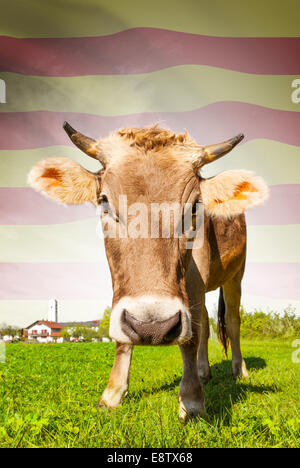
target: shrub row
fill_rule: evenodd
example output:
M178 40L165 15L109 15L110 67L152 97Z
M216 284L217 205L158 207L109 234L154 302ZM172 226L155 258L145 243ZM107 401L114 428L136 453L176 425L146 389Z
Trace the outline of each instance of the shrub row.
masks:
M294 309L290 306L284 309L283 313L280 314L273 311L266 313L260 310L255 310L252 312L247 312L242 305L240 310L241 322L241 336L246 338L267 337L271 338L280 337L300 337L300 316L297 317ZM217 322L216 318L210 318L210 323L215 333L217 329Z

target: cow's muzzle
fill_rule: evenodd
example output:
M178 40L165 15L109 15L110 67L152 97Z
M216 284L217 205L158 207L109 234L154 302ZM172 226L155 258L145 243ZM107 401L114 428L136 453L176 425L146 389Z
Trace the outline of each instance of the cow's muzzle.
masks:
M173 316L163 321L144 321L138 320L131 315L129 313L126 309L124 309L121 318L121 326L122 330L130 339L133 344L159 345L170 344L178 338L181 333L182 329L181 311L179 311Z
M191 315L188 309L180 298L173 297L162 297L146 295L135 297L125 296L115 303L112 311L110 323L110 337L117 342L139 345L156 345L181 344L189 340L192 336Z

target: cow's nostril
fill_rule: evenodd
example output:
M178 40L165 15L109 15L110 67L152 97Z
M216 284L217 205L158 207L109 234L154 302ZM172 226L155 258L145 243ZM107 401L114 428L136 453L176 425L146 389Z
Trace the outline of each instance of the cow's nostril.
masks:
M164 343L169 343L173 342L181 333L182 329L181 310L178 314L178 320L176 324L172 327L164 337L163 340Z
M132 318L126 309L124 309L121 316L121 327L123 332L130 338L133 343L138 344L140 340L140 337L138 333L135 329L133 320L131 320Z

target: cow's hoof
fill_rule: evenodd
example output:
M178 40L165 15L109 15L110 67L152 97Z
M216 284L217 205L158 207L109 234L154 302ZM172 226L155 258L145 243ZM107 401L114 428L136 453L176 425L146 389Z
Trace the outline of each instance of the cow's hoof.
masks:
M101 397L97 404L97 408L104 409L111 409L109 408L111 407L107 406L106 402L102 400L102 399Z
M187 421L189 418L198 416L204 418L208 417L207 416L207 415L204 402L189 400L180 397L179 400L179 418L183 421Z
M97 407L101 409L114 409L121 403L113 404L106 400L101 397L99 401L98 402Z
M242 363L240 363L232 364L232 369L231 374L233 378L249 378L249 375L244 360L242 360Z
M121 403L123 399L127 394L129 392L125 391L118 391L110 389L105 389L99 401L97 406L100 408L104 408L113 409L119 406Z

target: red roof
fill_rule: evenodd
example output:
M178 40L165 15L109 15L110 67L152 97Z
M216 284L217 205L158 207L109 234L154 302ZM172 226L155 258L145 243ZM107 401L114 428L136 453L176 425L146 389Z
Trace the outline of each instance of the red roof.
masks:
M59 324L59 323L51 321L39 321L39 324L42 324L47 326L51 328L52 329L61 329L64 327Z
M64 327L59 324L59 323L51 321L39 320L29 326L25 328L28 329L32 327L37 324L41 325L45 325L52 329L58 329L60 330Z
M52 332L51 335L51 337L61 337L61 333L59 332Z

